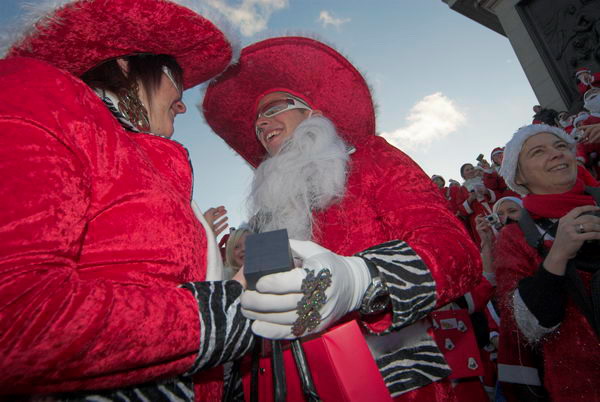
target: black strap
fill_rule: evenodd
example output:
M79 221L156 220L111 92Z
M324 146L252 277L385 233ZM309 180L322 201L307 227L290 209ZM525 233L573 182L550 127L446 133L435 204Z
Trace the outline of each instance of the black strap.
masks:
M584 191L593 197L597 205L600 205L600 187L596 187L586 186Z
M259 383L260 357L260 353L262 348L263 342L262 338L258 338L255 344L252 352L251 369L250 399L250 402L259 402Z
M544 258L545 258L548 252L543 244L543 236L540 235L539 231L535 222L529 213L527 209L523 208L518 223L525 236L525 238L528 244L538 251L539 254Z
M576 262L570 261L567 265L565 274L568 280L567 290L580 310L584 315L597 336L600 338L600 276L598 272L593 275L591 283L591 291L589 296L586 289L576 268Z
M286 390L287 392L285 369L283 357L283 349L280 341L272 340L271 343L272 351L271 364L273 376L274 398L274 402L286 402Z
M301 380L302 387L305 397L308 402L321 402L321 400L316 389L301 343L298 339L291 342L292 350L299 376Z

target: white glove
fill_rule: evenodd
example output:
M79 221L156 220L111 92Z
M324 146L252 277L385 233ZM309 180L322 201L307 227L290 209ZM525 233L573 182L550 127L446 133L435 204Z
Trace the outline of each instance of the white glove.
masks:
M331 284L325 291L326 301L318 310L321 316L321 321L315 328L304 333L301 336L321 331L333 324L344 315L359 308L363 297L371 281L370 275L365 261L358 257L346 257L338 255L310 241L289 240L294 255L303 259L303 268L296 268L287 272L268 275L261 278L256 285L256 291L247 290L242 294L241 303L244 316L255 321L252 325L252 330L256 335L271 339L294 339L298 337L292 333L292 327L299 317L297 313L298 303L304 296L301 289L304 280L308 275L307 271L313 271L316 277L321 270L327 268L331 273Z

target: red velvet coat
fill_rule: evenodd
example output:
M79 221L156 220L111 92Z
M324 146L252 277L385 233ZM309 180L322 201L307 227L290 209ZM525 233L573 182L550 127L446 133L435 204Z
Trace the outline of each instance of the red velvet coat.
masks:
M411 159L399 150L389 145L383 138L372 136L364 139L351 156L349 176L344 197L340 202L314 215L315 220L314 241L331 250L342 255L350 255L390 240L403 240L418 254L428 267L436 284L436 307L442 306L468 292L481 276L480 256L477 248L460 222L455 218L435 185ZM447 400L452 394L449 381L443 384L437 383L401 395L397 400ZM368 323L372 329L383 330L390 322L388 317L383 317L378 321Z
M0 176L2 180L2 195L0 203L0 365L0 393L35 393L118 387L181 374L190 368L198 351L200 333L197 302L189 291L177 286L188 281L200 281L205 278L206 252L205 233L190 207L192 175L186 150L176 142L158 136L126 132L94 93L75 77L34 59L16 58L0 61Z
M431 272L437 288L437 306L442 306L468 292L481 274L480 258L477 248L459 222L448 209L445 201L437 188L414 161L397 149L389 145L383 138L374 136L366 138L351 156L349 176L344 197L340 202L314 215L316 228L313 235L314 241L341 255L351 255L372 246L396 239L404 241L421 257Z
M600 342L585 317L569 297L564 318L557 330L540 340L544 363L544 385L553 401L600 401L600 388L597 383L600 378ZM528 245L521 230L518 225L508 225L500 233L495 250L494 264L496 268L497 282L497 291L501 312L501 339L506 336L510 339L524 341L524 337L516 327L512 305L512 296L520 280L535 273L542 260L537 251ZM580 273L584 283L589 286L590 276L585 273ZM518 361L518 351L514 351L514 361Z

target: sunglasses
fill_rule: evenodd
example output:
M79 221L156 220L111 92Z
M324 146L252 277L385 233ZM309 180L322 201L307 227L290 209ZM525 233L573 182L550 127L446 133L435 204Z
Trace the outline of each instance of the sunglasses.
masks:
M297 98L293 97L286 98L275 100L264 105L259 109L257 114L256 121L260 118L271 118L277 115L286 111L295 109L312 110L305 102ZM260 134L261 130L257 125L255 128L257 136Z

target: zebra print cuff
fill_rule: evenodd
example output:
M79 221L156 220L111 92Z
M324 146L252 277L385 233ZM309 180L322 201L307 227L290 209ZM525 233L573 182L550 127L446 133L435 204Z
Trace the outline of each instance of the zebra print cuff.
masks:
M203 282L192 282L181 285L191 291L198 302L200 323L200 345L198 355L193 366L185 375L191 375L203 369L216 366L228 361L236 360L250 350L254 339L250 327L251 322L242 315L240 305L240 298L243 288L237 281L229 280L227 281Z
M398 329L415 322L424 317L435 308L436 292L435 283L428 268L415 251L405 242L398 240L394 240L370 248L355 255L369 261L375 265L379 271L381 279L388 289L392 303L392 324L383 334Z

